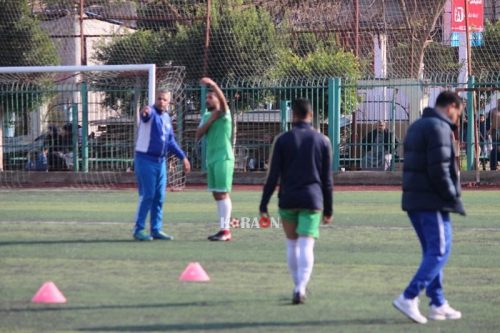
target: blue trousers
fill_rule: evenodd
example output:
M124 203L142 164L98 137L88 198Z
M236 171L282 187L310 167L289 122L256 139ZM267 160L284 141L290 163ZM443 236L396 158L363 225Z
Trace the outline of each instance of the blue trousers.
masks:
M134 163L136 177L138 185L139 198L135 221L134 233L141 230L145 229L146 218L150 212L150 221L151 233L161 231L163 226L163 205L165 198L165 194L167 179L166 161L153 161L136 154Z
M423 255L422 261L415 275L404 292L404 297L410 299L417 297L422 290L426 288L426 295L431 299L430 304L438 307L446 302L443 290L443 269L450 255L452 238L452 226L449 213L436 211L418 211L408 213L409 217L421 244Z

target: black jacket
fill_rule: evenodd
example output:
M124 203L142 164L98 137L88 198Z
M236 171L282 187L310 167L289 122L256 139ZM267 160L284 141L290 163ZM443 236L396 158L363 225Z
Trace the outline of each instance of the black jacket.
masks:
M298 209L323 210L324 216L331 216L333 210L332 206L333 188L331 144L326 137L312 128L308 123L296 123L293 129L277 137L274 143L270 167L267 180L264 186L260 208L260 212L267 212L267 206L277 184L280 179L279 198L279 207L283 209Z
M461 199L461 191L459 177L459 173L453 139L453 130L455 126L446 116L431 108L425 108L422 118L413 123L408 130L404 144L403 193L402 206L404 211L439 211L454 212L465 215L465 211Z
M363 148L367 151L369 151L373 149L373 144L377 142L377 139L379 135L383 135L384 150L388 153L390 152L393 138L393 133L388 130L389 129L384 129L383 132L380 131L376 129L369 133L363 140ZM395 137L395 148L396 150L399 143L399 141L397 137Z

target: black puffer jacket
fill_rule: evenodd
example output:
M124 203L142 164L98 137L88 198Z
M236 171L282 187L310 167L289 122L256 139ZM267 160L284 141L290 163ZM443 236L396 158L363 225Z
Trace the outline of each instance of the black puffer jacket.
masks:
M446 116L431 108L425 108L422 118L413 123L408 130L404 145L403 194L402 206L404 211L439 211L454 212L465 215L465 211L461 199L461 192L458 167L456 161L456 155L453 143L453 130L455 126Z

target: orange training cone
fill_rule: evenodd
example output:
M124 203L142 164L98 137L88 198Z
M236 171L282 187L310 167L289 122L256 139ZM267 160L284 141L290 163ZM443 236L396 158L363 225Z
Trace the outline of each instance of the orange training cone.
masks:
M182 273L179 278L180 281L199 282L205 282L210 280L210 278L203 268L202 267L198 262L191 262L193 263L189 263L185 270Z
M66 303L66 299L62 293L52 281L44 283L33 297L31 302L38 303Z

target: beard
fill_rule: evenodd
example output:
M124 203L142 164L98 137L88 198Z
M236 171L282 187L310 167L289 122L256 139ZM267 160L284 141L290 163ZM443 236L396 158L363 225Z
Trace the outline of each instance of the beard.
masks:
M211 105L207 105L207 110L211 112L215 110L216 110L215 106Z

